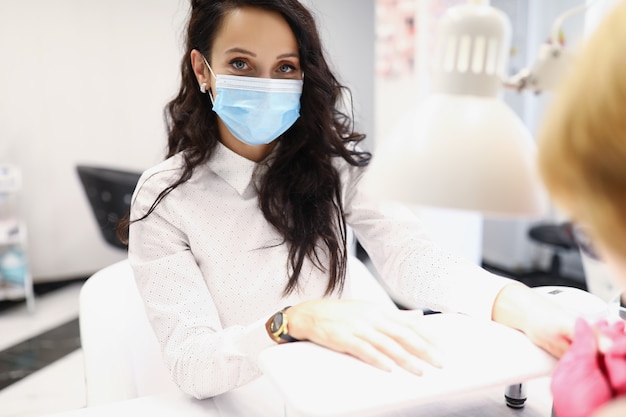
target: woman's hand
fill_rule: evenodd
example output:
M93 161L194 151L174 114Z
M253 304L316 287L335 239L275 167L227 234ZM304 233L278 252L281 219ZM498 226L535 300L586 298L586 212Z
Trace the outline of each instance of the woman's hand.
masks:
M622 417L626 416L626 396L621 398L615 399L600 408L595 412L590 417Z
M415 374L421 375L425 361L436 367L440 367L439 354L436 348L420 330L420 317L424 314L420 311L403 311L390 307L385 307L369 302L353 300L321 300L307 301L289 308L286 313L289 318L289 334L300 340L308 340L336 351L349 354L367 363L384 370L391 370L394 363Z
M549 298L520 283L513 283L504 287L499 294L494 303L492 316L493 320L522 331L537 345L559 359L570 347L573 337L576 316Z

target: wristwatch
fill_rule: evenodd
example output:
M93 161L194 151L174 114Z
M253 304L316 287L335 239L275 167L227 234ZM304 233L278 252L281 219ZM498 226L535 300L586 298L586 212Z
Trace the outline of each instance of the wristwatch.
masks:
M266 328L268 333L273 340L278 343L295 342L300 341L293 337L288 334L288 321L287 316L285 312L290 306L288 306L273 315L266 323Z

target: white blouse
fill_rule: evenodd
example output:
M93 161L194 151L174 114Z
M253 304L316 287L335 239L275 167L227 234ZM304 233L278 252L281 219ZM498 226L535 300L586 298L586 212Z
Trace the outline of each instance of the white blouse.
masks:
M264 324L272 314L288 305L323 297L328 281L327 276L308 261L303 266L298 289L287 296L282 295L288 280L288 252L279 235L265 219L259 207L254 184L268 167L243 158L219 143L210 161L194 170L192 178L168 194L147 218L131 225L129 235L129 258L153 328L162 347L164 359L176 384L185 392L198 398L207 398L243 385L260 375L256 356L261 350L274 344L266 332ZM358 187L364 169L351 166L339 157L334 163L341 175L343 204L347 223L369 255L374 265L395 299L409 306L426 306L437 311L456 311L490 319L493 302L500 289L509 282L449 253L428 239L412 212L368 198ZM179 177L184 159L178 154L148 170L141 177L132 200L131 219L136 219L146 213L161 191ZM343 294L331 297L350 297L350 278L348 274Z

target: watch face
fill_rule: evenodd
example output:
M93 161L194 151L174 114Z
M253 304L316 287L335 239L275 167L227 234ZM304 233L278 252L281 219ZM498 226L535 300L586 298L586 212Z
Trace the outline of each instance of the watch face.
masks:
M276 314L275 314L272 320L271 327L271 331L273 332L277 332L280 328L282 324L283 320L282 313L278 313Z

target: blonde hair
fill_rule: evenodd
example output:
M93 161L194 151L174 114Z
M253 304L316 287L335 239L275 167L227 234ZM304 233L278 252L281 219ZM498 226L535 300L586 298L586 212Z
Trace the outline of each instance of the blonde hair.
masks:
M585 45L574 66L557 92L541 129L538 141L539 150L538 155L540 173L555 203L571 215L574 221L579 221L587 225L592 236L612 251L626 259L626 145L626 0L618 4L606 17Z

